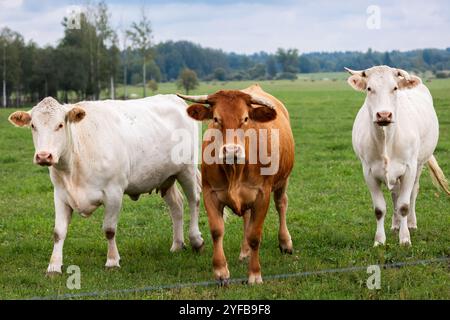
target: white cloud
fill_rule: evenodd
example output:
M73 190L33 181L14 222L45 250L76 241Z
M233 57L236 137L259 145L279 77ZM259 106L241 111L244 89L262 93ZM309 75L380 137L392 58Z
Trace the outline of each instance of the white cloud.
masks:
M20 32L24 37L26 41L32 40L41 45L54 44L63 37L64 32L61 23L66 13L66 7L62 7L60 6L37 12L25 10L18 10L13 13L9 12L0 11L0 27L6 26L12 29L12 30Z
M380 1L382 24L381 30L368 30L366 26L367 15L366 10L369 4L359 1L334 2L322 1L295 1L285 4L273 3L238 3L233 5L183 4L179 3L150 5L147 9L153 22L156 40L190 40L208 46L233 51L250 53L263 50L273 52L279 47L298 47L302 52L317 51L352 50L365 50L370 47L376 50L390 50L395 49L406 50L427 47L450 47L450 22L447 17L450 12L444 1L430 0L426 2L398 1L393 4L389 1ZM120 5L112 7L114 15L122 14L123 20L139 17L139 6ZM129 14L125 19L124 13Z
M23 2L23 0L0 0L0 9L4 10L7 9L18 8L22 6Z
M168 40L189 40L205 46L223 49L229 51L250 53L263 50L273 52L279 47L297 47L301 52L347 50L365 50L370 47L376 50L406 50L427 47L438 47L442 48L450 46L450 8L444 0L410 1L403 0L394 2L386 0L370 1L303 1L286 0L269 2L241 2L222 4L207 2L155 2L147 4L146 8L153 25L156 42ZM62 5L51 0L44 1L47 5L38 12L27 9L28 2L18 0L10 1L0 0L0 3L21 3L13 12L0 9L0 26L6 25L22 33L28 39L32 38L40 44L54 43L64 35L61 23L67 6L75 2L72 0ZM140 18L140 4L115 1L110 4L114 26L128 27L130 23ZM373 2L378 2L381 9L381 30L369 30L366 26L366 9Z

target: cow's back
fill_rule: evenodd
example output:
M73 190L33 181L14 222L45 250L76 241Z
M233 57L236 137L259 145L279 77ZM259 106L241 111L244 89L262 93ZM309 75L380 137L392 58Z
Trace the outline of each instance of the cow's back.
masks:
M77 147L73 149L81 158L88 159L90 170L101 173L106 180L109 176L121 183L132 193L141 194L140 188L146 189L154 187L178 171L181 164L175 163L171 157L171 153L175 142L172 142L172 134L175 130L182 129L192 133L193 138L197 136L197 124L186 115L186 103L174 95L160 95L153 97L137 100L121 101L110 100L91 102L82 102L77 104L87 112L84 120L72 127L72 135Z

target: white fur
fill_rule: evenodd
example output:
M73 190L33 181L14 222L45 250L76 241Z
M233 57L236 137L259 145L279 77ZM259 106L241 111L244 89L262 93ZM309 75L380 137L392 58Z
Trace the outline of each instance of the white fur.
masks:
M192 140L197 142L198 125L188 117L186 110L187 106L183 100L173 95L161 95L140 100L122 101L82 102L75 105L60 106L54 99L47 98L32 110L33 136L36 152L44 151L52 153L56 163L50 169L50 176L54 187L56 216L55 221L55 231L57 235L48 271L61 273L63 244L73 209L88 218L101 204L105 206L104 230L115 233L124 193L134 197L157 190L173 177L179 182L188 200L191 214L190 239L193 246L198 249L204 244L198 226L200 192L198 184L198 172L193 158L190 164L180 164L171 160L171 150L177 142L171 140L171 133L178 128L192 133ZM184 247L183 227L183 197L174 183L164 197L172 215L174 233L172 251L178 250ZM119 267L120 258L114 236L108 242L107 267ZM76 106L86 112L85 118L78 122L65 121L66 113ZM60 122L65 122L65 128L59 131L55 129ZM197 146L193 143L192 149L197 151Z
M371 92L367 92L366 100L359 112L354 123L352 138L354 150L362 162L364 177L371 193L374 208L382 211L382 217L377 222L377 229L375 239L375 246L385 243L384 219L386 212L386 203L379 183L384 183L392 193L395 210L393 218L392 229L399 229L399 244L410 245L411 241L408 228L416 228L416 222L415 203L418 191L420 174L424 165L433 155L438 139L438 120L434 109L431 95L428 89L420 83L414 88L393 90L402 78L398 77L393 69L386 67L375 67L366 71L366 88L371 87ZM382 111L393 112L393 124L382 128L375 123L376 112ZM406 216L401 215L401 207L409 209Z

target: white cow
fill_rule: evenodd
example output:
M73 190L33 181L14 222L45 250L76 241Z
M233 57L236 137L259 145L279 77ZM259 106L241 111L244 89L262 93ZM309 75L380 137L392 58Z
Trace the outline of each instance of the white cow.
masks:
M415 204L419 188L419 180L423 166L428 163L434 181L438 184L449 194L448 186L443 173L433 155L438 139L439 132L438 121L433 105L432 96L427 88L418 77L410 75L405 71L384 66L377 66L364 71L355 71L347 69L351 75L347 82L357 91L366 92L366 99L356 118L353 129L353 146L355 151L362 163L364 176L372 197L377 223L377 229L375 237L375 246L383 245L386 239L384 227L384 220L386 212L386 203L381 188L381 183L385 184L391 192L394 205L394 212L392 220L392 230L399 230L399 240L401 245L411 245L409 229L417 229L416 219Z
M105 211L103 227L108 243L108 249L106 267L119 267L120 257L116 246L115 237L119 212L121 208L123 195L126 194L136 201L141 194L149 193L158 189L170 209L173 222L173 241L171 252L184 248L183 223L183 198L174 181L179 182L188 200L191 218L190 223L190 242L194 249L200 250L204 244L198 225L200 192L199 173L192 158L182 163L170 155L176 142L171 138L174 130L181 129L192 135L191 150L197 150L196 139L198 125L186 114L187 105L183 100L173 95L161 95L140 100L124 101L83 102L73 105L62 105L52 98L46 98L28 112L19 111L10 115L9 119L14 125L22 127L31 127L35 149L34 162L42 166L49 166L50 177L54 187L55 220L54 239L54 247L47 273L61 273L63 245L73 210L85 217L90 216L99 206L104 205Z

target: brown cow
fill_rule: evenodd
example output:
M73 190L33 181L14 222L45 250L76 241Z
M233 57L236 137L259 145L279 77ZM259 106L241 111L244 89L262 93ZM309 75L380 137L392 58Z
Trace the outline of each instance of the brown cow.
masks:
M288 199L286 194L288 179L294 165L294 143L288 111L280 101L263 91L258 84L241 91L221 91L208 96L179 96L184 99L196 103L190 106L187 111L190 116L198 121L211 120L207 131L221 132L224 139L219 142L217 161L213 163L206 158L208 149L216 140L207 141L206 135L203 144L202 179L204 202L208 217L213 243L213 265L215 277L222 285L226 285L230 276L223 248L224 226L223 212L226 205L236 214L244 219L244 237L241 250L240 259L242 260L250 256L248 284L262 283L259 253L263 225L270 203L270 195L274 191L274 200L279 216L279 246L282 253L292 253L292 242L286 223L286 214ZM270 158L271 163L262 161L261 150L264 144ZM274 172L263 174L261 170L268 168L273 163L277 163L279 169ZM245 133L244 137L238 135L226 137L227 130L240 130ZM256 149L251 149L250 136L252 131L257 133ZM258 161L250 162L256 151ZM272 132L278 133L278 139L273 139ZM259 133L263 134L266 139L262 138ZM212 152L213 158L217 155Z

